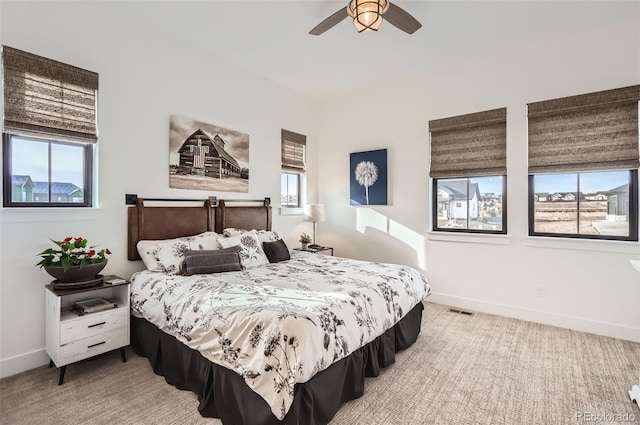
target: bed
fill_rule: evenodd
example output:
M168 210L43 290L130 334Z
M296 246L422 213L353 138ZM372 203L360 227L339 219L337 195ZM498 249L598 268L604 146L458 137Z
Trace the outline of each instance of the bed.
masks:
M239 269L217 273L185 275L165 261L160 271L146 270L132 276L132 346L138 354L147 357L155 373L163 375L168 383L197 394L202 416L220 418L224 425L327 424L342 404L363 394L365 376L375 376L395 361L395 353L412 345L419 333L424 299L431 290L421 273L407 266L366 262L290 250L285 261L253 264L253 256ZM241 248L283 244L271 229L271 208L267 199L251 204L228 205L229 201L208 200L197 206L146 206L141 198L128 210L129 260L139 259L138 242L185 237L205 253L213 242L234 247L234 240L242 239ZM164 258L155 250L155 258Z

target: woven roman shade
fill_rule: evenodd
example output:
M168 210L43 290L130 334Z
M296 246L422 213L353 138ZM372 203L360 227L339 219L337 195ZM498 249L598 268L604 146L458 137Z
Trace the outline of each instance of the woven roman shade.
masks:
M282 171L303 173L306 169L305 157L306 143L306 137L307 136L283 129L281 131L281 151Z
M76 142L93 143L97 142L96 98L98 87L98 74L79 68L3 45L2 55L4 74L4 132L26 136L53 137L59 140L67 140Z
M492 110L435 120L429 121L429 126L431 142L431 158L430 177L435 178L469 177L506 175L506 108Z
M638 103L640 99L640 85L528 104L528 174L627 169L636 169L640 165L638 147Z

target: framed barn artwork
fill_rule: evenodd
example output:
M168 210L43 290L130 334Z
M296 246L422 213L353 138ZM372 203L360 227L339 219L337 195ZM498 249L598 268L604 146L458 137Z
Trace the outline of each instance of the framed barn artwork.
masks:
M387 148L378 150L350 153L350 205L387 205Z
M177 115L170 115L169 188L247 193L249 186L249 134L201 122L191 118Z

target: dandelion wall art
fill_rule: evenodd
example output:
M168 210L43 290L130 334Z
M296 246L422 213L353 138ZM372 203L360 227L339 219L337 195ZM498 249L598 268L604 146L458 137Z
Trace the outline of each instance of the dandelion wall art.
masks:
M379 150L351 153L350 156L350 205L387 205L387 149L381 149Z

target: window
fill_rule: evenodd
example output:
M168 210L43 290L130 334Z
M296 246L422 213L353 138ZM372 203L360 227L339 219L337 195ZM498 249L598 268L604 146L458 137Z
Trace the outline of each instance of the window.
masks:
M77 206L81 207L91 206L93 144L76 144L16 136L5 134L3 142L4 149L3 156L5 174L4 179L4 207L11 207L27 206L31 207L42 206Z
M281 131L281 160L282 164L281 181L281 207L288 208L300 208L303 206L301 192L301 177L306 170L306 136L283 129Z
M432 222L434 231L506 234L506 108L494 110L430 121L429 126L431 138L431 161L430 176L433 180L432 201Z
M638 103L640 99L640 86L624 88L528 104L529 214L529 236L541 236L638 241L638 167L640 163L638 151Z
M9 47L2 46L4 97L3 146L3 207L92 207L93 146L97 141L96 103L98 84L98 74Z
M595 172L556 174L539 174L530 177L530 186L533 191L532 210L530 214L533 235L555 236L569 236L589 238L626 239L638 231L630 224L635 220L631 220L631 194L638 191L633 187L637 181L637 171L611 171L607 172Z
M300 207L300 175L296 173L281 172L281 207Z
M435 230L465 230L502 233L503 227L503 197L505 180L503 176L487 177L442 179L434 179L434 190L437 194L437 206L434 214L436 217Z

